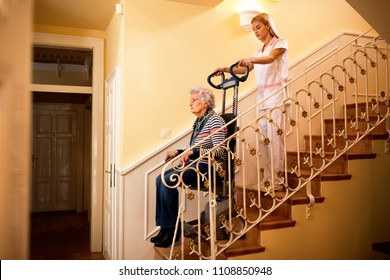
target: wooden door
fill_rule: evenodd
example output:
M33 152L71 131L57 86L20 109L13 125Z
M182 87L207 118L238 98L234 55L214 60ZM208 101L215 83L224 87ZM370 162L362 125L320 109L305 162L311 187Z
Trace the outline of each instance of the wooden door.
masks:
M78 115L74 104L42 105L34 105L33 118L33 174L32 205L32 212L60 211L76 209L76 182L78 151L78 127L77 123Z

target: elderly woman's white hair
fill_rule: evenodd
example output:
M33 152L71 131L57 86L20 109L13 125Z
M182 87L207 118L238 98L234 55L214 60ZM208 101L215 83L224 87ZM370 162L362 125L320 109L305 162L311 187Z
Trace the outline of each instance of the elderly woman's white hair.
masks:
M195 93L199 95L200 100L204 103L210 108L215 108L215 97L212 91L212 90L200 86L196 86L191 89L190 94L191 94Z

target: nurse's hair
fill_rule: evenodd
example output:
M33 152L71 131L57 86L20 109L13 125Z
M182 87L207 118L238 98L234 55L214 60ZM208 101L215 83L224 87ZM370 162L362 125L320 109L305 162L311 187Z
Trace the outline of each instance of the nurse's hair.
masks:
M251 23L251 24L254 22L260 22L264 24L265 25L269 25L269 31L273 37L280 38L279 33L276 28L276 27L271 17L266 13L261 13L252 18Z

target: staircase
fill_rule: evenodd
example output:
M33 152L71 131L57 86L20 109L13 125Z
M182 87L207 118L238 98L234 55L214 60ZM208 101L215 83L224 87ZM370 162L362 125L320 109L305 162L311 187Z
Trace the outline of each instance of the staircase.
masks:
M292 209L295 205L307 205L307 219L311 219L310 207L315 203L325 203L325 198L321 192L321 182L330 181L339 181L352 179L352 175L348 173L348 161L362 159L371 159L377 156L372 150L372 141L382 139L386 140L389 136L389 128L386 129L386 123L382 122L370 133L362 139L352 148L332 162L329 166L316 176L310 182L310 193L307 193L308 189L304 187L294 194L277 209L265 219L258 224L255 228L259 235L261 231L271 230L288 227L294 227L297 223L293 220ZM258 242L259 238L251 238L239 240L227 249L225 253L226 258L230 258L243 255L262 252L266 248ZM299 177L292 175L288 175L288 181L289 187L298 186ZM290 151L287 156L289 162L297 162L296 153ZM322 164L322 159L318 156L313 158L313 166ZM274 193L278 199L283 199L286 195L286 191ZM301 172L306 178L309 174L309 169L304 167ZM328 157L332 157L333 155L329 148L324 154ZM352 114L354 109L352 106L348 106L347 113ZM383 113L387 109L386 105L382 104L380 108ZM321 139L319 136L312 138L315 142ZM308 145L308 135L305 138L305 146ZM256 215L256 213L247 212L247 216ZM331 128L331 125L327 125L326 128ZM341 140L338 145L344 144ZM243 190L239 189L240 196ZM242 201L242 196L237 200ZM324 122L330 123L328 119ZM371 112L372 116L375 113Z
M156 248L156 254L162 259L224 259L247 254L262 252L266 244L261 243L261 231L296 226L291 213L293 205L306 204L306 219L312 218L312 206L316 203L322 203L326 200L321 194L321 182L333 180L348 180L352 178L348 171L348 160L376 157L371 148L371 141L375 139L385 139L389 150L389 120L390 110L388 45L382 38L366 36L362 34L330 56L325 57L305 72L288 83L285 90L288 94L282 103L264 114L254 113L262 101L246 110L237 117L240 129L226 140L224 145L229 158L235 162L236 181L228 180L229 191L227 199L222 202L215 192L216 186L205 176L199 173L199 178L208 181L209 191L194 190L180 183L181 193L180 216L182 242L167 249ZM265 137L258 125L259 120L265 120L270 123L277 135L283 139L285 164L284 169L269 178L263 178L262 169L263 160L261 150L265 146L272 148L273 139ZM202 209L198 205L198 218L188 223L185 210L186 200L200 199L203 194L207 195L209 207L206 212L209 223L204 224L201 215ZM282 112L284 119L284 127L276 127L272 120L272 111ZM177 165L178 157L164 166L163 171ZM184 229L190 226L194 234L184 239ZM208 154L202 155L213 165L213 150ZM229 150L229 140L237 142L236 151ZM228 206L228 210L221 214L218 208L222 203ZM222 229L227 238L219 238Z

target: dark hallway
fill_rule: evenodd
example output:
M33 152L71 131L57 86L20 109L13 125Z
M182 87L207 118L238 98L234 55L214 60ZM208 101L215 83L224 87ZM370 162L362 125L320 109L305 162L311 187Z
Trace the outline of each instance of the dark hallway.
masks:
M74 211L67 211L64 212L35 213L31 214L30 254L30 259L35 260L100 260L104 259L102 253L91 253L89 249L90 236L89 231L89 226L87 213L77 213Z

